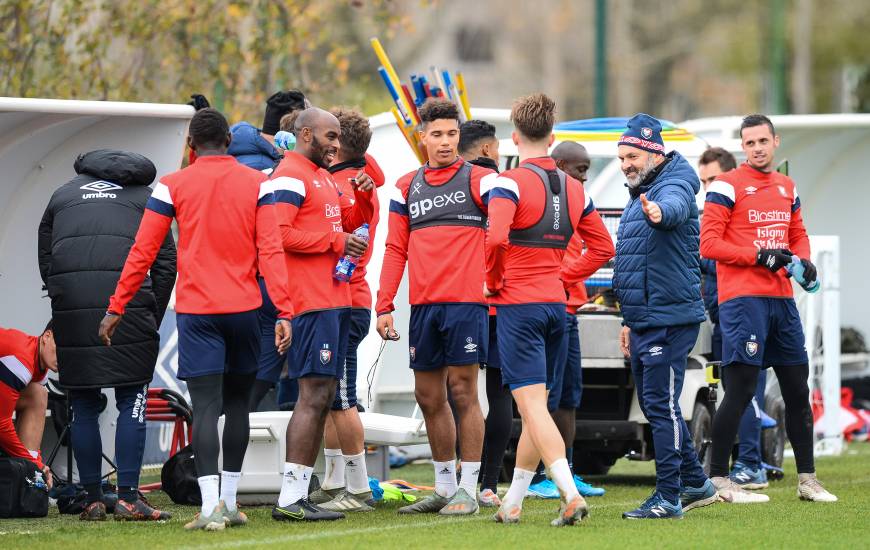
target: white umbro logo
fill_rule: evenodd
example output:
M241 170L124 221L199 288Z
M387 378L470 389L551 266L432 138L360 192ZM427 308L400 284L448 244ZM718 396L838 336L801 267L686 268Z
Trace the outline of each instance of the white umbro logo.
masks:
M753 195L756 193L757 189L756 187L750 186L748 187L746 187L745 190L747 195Z
M659 346L656 346L649 349L649 353L653 356L661 355L662 353L663 348Z
M473 338L471 337L467 337L466 340L466 345L463 347L466 351L466 353L472 353L477 351L477 344L473 343Z
M123 189L122 187L114 183L102 180L98 180L81 186L80 189L91 192L82 194L82 199L107 198L115 199L118 195L107 191L114 191Z

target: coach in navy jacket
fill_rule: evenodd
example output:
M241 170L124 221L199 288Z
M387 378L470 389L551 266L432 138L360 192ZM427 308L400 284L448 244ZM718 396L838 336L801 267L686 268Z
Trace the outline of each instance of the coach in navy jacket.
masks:
M696 506L715 502L716 492L703 472L692 444L691 435L681 415L679 401L688 354L694 345L705 314L700 289L698 209L695 198L701 183L689 163L677 152L665 153L659 120L645 114L639 114L629 120L627 130L620 139L618 152L628 183L630 199L622 214L617 236L614 283L624 319L620 341L623 352L630 360L640 406L650 424L654 442L657 476L656 490L650 498L636 509L624 514L628 518L649 519L682 516L681 495L685 490Z

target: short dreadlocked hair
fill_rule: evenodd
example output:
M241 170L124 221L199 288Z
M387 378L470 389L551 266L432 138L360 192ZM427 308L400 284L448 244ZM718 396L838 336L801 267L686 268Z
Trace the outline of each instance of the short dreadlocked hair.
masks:
M511 110L510 119L521 134L531 140L536 141L543 140L551 134L555 121L555 102L544 93L536 93L531 95L521 97L515 100Z
M341 133L339 140L343 157L350 160L363 158L370 144L372 133L368 119L363 114L356 110L345 107L333 107L330 111L338 120L340 125Z
M193 116L189 125L189 134L194 144L197 146L218 148L224 146L229 132L229 126L225 117L217 110L213 108L206 108L198 111Z
M418 110L418 114L421 121L422 128L425 129L428 123L441 119L454 120L459 124L459 111L455 104L450 100L443 98L428 98L425 102Z

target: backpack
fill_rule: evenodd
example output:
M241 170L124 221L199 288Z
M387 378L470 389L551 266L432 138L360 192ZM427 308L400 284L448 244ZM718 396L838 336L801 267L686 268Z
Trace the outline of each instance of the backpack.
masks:
M191 446L187 445L167 460L164 464L161 471L161 479L162 489L171 499L175 504L192 505L201 505L202 502L194 460L194 454Z
M42 475L35 463L28 459L2 456L0 460L0 517L5 518L46 517L48 513L49 502L48 497L48 489Z

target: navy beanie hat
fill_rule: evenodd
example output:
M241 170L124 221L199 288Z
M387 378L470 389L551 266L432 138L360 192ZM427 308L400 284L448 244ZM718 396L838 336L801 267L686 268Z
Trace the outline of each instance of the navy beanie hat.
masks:
M278 91L266 100L266 109L262 127L262 132L269 135L275 135L279 130L280 119L286 114L295 110L303 110L305 107L305 95L298 90Z
M639 113L630 118L627 124L627 129L619 140L618 145L626 145L653 153L661 154L665 154L664 144L661 135L662 127L660 122L656 118L644 113Z

